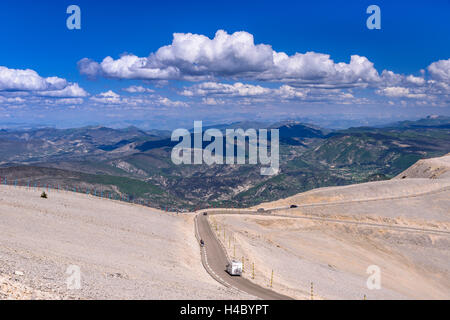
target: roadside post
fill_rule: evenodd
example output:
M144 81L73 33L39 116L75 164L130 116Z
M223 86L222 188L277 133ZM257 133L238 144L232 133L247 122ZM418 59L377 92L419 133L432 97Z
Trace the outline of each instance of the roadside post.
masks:
M273 283L274 271L272 270L270 281L269 286L271 289L273 287Z

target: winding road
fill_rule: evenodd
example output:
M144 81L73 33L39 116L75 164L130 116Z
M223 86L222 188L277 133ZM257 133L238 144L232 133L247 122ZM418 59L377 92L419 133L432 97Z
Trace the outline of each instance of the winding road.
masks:
M226 251L222 246L210 226L207 217L200 213L195 217L196 235L198 239L203 239L205 243L205 246L201 248L202 263L209 274L220 283L227 287L235 289L265 300L291 300L292 298L275 292L267 288L262 287L245 278L241 277L232 276L227 273L225 269L229 261Z
M258 285L243 277L234 277L229 275L225 269L230 260L225 249L212 229L208 220L208 216L203 213L207 211L200 211L195 218L195 222L196 236L198 240L203 239L205 243L205 247L201 247L201 256L203 265L209 274L218 282L227 287L236 289L264 300L291 300L292 298L275 292L267 288ZM300 219L318 220L336 223L355 224L369 227L395 229L400 231L411 232L418 232L450 235L450 231L431 229L425 229L405 226L401 226L346 220L341 220L329 218L309 216L298 216L278 214L271 213L290 208L275 208L261 213L256 210L246 209L242 210L236 209L212 209L208 210L208 215L221 214L246 214L266 216L282 217ZM392 200L406 198L411 198L439 192L448 191L450 187L446 187L439 190L413 195L394 197L376 199L358 200L300 205L297 207L322 206L378 201Z

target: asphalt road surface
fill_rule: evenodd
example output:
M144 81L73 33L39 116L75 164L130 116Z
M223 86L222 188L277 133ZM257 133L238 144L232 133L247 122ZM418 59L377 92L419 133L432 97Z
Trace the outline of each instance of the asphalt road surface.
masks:
M212 230L206 216L201 213L196 217L196 226L199 238L205 242L205 246L201 248L202 258L202 262L210 275L219 282L228 287L234 288L264 300L291 300L292 298L275 292L267 288L262 287L242 277L229 275L226 271L226 266L229 262L226 252Z

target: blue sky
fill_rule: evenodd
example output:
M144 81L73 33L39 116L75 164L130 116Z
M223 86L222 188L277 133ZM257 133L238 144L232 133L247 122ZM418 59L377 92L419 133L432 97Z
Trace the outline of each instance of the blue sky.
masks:
M450 42L449 1L226 1L90 1L19 1L0 2L0 30L2 46L0 60L0 123L27 123L72 126L89 124L122 125L137 123L149 127L172 127L196 120L215 122L251 119L271 121L292 118L368 118L393 119L417 117L432 113L449 115ZM81 30L68 30L66 26L66 7L76 3L81 9ZM381 30L368 30L366 9L371 3L381 7ZM179 43L173 43L175 33L180 34ZM284 55L281 60L272 59L272 51L276 56Z

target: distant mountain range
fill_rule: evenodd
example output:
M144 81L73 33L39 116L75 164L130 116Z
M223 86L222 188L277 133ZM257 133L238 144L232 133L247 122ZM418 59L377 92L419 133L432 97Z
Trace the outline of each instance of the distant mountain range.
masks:
M359 127L342 130L329 130L296 121L286 121L269 125L257 122L240 122L213 126L218 129L278 128L280 133L280 174L270 177L260 175L259 166L249 165L186 165L176 166L171 161L171 149L177 143L170 140L171 131L153 130L144 130L134 127L115 129L103 127L88 127L73 129L62 129L44 128L25 130L0 130L0 176L15 179L23 185L32 181L36 183L57 185L70 188L81 186L87 189L98 190L118 195L128 195L133 199L152 202L155 207L185 208L202 207L211 205L232 206L248 206L285 197L317 187L340 185L392 178L420 159L440 156L450 152L450 117L431 116L417 121L404 121L381 127Z

